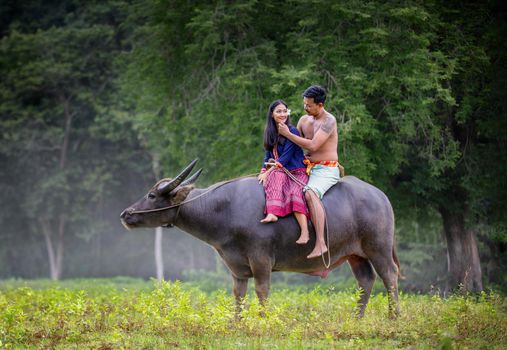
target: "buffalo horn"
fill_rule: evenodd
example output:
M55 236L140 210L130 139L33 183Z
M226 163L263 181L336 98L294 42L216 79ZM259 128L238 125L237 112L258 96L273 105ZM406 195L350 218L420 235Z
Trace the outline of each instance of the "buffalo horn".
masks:
M181 183L181 186L184 186L189 185L194 183L200 175L203 169L201 168L192 175L192 176Z
M162 192L167 193L171 191L175 188L189 175L196 163L197 163L198 159L194 159L186 168L182 170L180 174L175 178L167 185L162 188Z

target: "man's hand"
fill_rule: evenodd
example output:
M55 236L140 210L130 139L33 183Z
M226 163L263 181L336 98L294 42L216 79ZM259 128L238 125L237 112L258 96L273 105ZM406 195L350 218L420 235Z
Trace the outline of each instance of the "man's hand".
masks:
M278 130L279 134L286 137L290 135L291 133L287 125L283 123L278 123Z

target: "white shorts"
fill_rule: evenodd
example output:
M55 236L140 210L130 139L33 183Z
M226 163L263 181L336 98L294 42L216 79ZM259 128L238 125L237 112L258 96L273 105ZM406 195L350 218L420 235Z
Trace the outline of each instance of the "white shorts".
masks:
M340 180L339 167L334 167L326 166L319 164L317 164L311 169L308 184L304 187L304 191L311 189L322 199L323 195L335 184Z

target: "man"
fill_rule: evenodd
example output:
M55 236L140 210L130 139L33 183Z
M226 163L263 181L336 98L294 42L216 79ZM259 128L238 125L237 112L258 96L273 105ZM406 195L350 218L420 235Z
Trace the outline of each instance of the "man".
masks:
M290 140L308 151L305 163L309 172L309 181L304 190L316 233L316 243L314 249L306 258L312 258L320 256L328 250L324 237L325 212L320 200L326 191L339 181L340 177L338 165L338 155L337 151L338 137L335 117L324 109L324 105L326 98L326 93L324 89L316 84L306 89L303 95L304 108L307 114L299 120L297 127L302 137L292 134L285 124L278 124L279 133ZM302 243L308 242L308 236L298 240Z

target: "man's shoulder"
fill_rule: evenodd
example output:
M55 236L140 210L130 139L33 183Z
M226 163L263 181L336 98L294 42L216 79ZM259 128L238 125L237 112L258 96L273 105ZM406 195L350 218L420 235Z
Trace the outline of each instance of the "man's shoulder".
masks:
M328 119L335 121L336 123L336 117L332 114L330 112L326 111L326 118L330 118Z
M298 124L300 124L305 123L303 124L310 123L313 119L314 118L310 115L306 114L302 116L299 120Z

